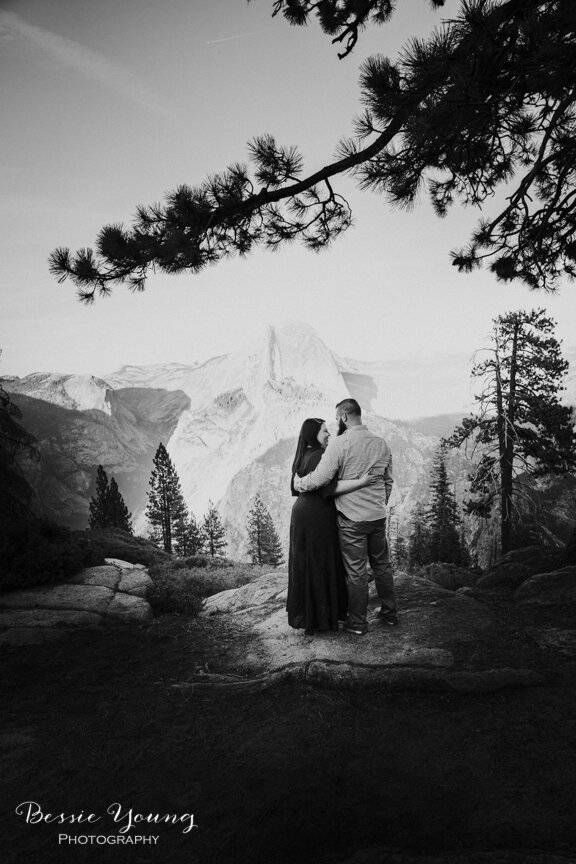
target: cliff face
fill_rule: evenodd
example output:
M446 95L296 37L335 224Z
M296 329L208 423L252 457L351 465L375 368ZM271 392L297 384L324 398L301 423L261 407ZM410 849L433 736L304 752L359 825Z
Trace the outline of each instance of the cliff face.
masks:
M360 400L367 425L387 439L393 451L395 480L390 522L394 531L404 531L414 502L427 499L431 461L440 436L447 435L466 412L411 421L390 421L403 381L408 389L417 387L417 369L345 360L333 353L307 324L295 323L269 328L240 350L199 363L125 367L103 380L88 376L32 375L22 379L8 379L4 385L23 412L22 425L40 441L41 463L28 465L27 472L47 514L73 527L85 527L98 463L116 478L139 533L146 534L145 510L152 459L161 440L166 446L179 474L186 501L198 520L205 514L210 499L217 505L226 523L229 556L240 557L246 553L246 518L256 493L265 501L287 550L290 514L293 502L289 486L291 464L301 423L308 417L322 417L334 428L335 403L350 395ZM437 416L451 403L453 411L460 408L454 379L461 375L439 365L423 369L419 380L422 399L409 403ZM451 454L450 468L459 501L463 498L468 465L464 454ZM486 524L476 539L487 562L493 545L494 529Z
M139 533L146 533L145 507L153 455L160 441L166 445L178 472L187 503L197 518L203 517L210 499L217 503L226 524L230 555L241 556L246 552L246 518L255 495L259 493L271 513L286 549L292 500L289 488L290 469L300 426L306 417L323 417L333 426L335 403L349 395L356 395L367 409L370 405L365 396L378 388L367 373L344 375L342 363L307 324L293 323L279 327L270 327L240 350L196 364L124 368L103 380L88 376L46 374L8 380L7 387L22 410L24 426L40 441L41 462L27 471L47 514L73 527L85 527L98 463L116 478ZM368 410L366 420L372 428L387 437L393 449L397 480L395 496L397 511L410 504L410 490L424 471L436 440L403 424L394 424Z
M22 410L22 424L39 441L40 461L27 463L25 470L40 503L40 512L73 528L86 528L88 521L88 504L95 490L96 467L101 463L109 475L116 477L129 511L138 512L145 500L153 456L160 440L169 440L179 416L189 403L183 392L145 389L106 390L106 409L66 407L16 392L14 382L10 382L13 402Z

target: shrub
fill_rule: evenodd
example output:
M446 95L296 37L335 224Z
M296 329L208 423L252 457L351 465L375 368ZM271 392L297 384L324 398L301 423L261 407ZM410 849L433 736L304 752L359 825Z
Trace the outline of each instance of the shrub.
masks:
M204 598L228 589L239 587L253 580L263 573L263 568L254 565L231 562L226 559L206 559L196 556L188 559L174 559L152 565L148 570L153 583L148 594L148 599L156 614L175 613L194 616L199 613ZM194 566L190 566L190 562L194 562Z
M214 556L191 556L184 559L178 559L189 568L231 568L241 566L230 560L222 557Z
M19 588L25 588L65 581L84 567L93 566L104 563L103 550L99 543L84 532L74 532L49 520L35 518L18 524L10 528L2 541L2 575L0 579L0 589L5 590Z
M161 571L155 574L152 584L148 591L147 598L153 610L156 615L175 613L195 617L200 613L203 603L202 598L196 593L194 585L181 578L174 572Z
M150 541L142 537L135 536L124 530L117 528L107 528L105 529L94 529L84 532L89 535L103 548L105 557L110 558L115 558L135 564L141 564L148 566L152 564L170 560L170 556Z

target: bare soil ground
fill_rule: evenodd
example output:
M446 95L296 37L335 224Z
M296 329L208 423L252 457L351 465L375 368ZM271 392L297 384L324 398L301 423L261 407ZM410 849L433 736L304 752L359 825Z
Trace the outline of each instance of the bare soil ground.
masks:
M363 848L382 847L404 854L452 856L472 852L517 851L520 861L538 854L570 857L576 848L576 676L572 659L553 658L548 667L548 685L481 695L324 690L289 681L257 694L173 690L170 685L187 680L199 669L226 671L225 643L234 635L223 617L192 621L167 615L145 628L102 629L74 633L48 647L5 649L0 659L3 709L1 726L3 855L5 864L52 864L56 862L160 862L200 864L313 862L319 864L341 863ZM141 814L193 814L198 827L184 834L182 825L141 825L130 833L159 836L157 846L58 845L58 834L118 835L119 827L105 811L114 802ZM104 817L97 825L26 824L14 809L23 801L37 801L46 813L93 813Z

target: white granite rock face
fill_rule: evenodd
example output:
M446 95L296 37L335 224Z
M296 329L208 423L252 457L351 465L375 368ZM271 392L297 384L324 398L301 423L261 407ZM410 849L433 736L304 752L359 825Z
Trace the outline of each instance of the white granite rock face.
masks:
M257 606L270 602L280 603L286 600L288 577L285 573L273 573L262 575L255 580L241 587L224 591L206 598L202 614L207 615L218 613L231 613Z
M69 580L70 584L83 585L92 585L103 586L112 589L116 588L120 578L120 572L117 566L96 566L98 567L85 568Z

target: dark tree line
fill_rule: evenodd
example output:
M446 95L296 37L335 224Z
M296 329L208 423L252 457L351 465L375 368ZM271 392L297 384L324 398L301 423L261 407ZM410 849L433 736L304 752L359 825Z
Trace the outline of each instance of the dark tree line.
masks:
M21 411L12 401L0 383L0 534L4 532L10 524L31 518L34 498L34 493L22 470L22 464L26 459L36 462L40 459L38 443L35 438L26 431L19 422L22 417Z
M427 507L421 502L417 502L411 514L409 533L405 556L406 563L413 568L436 562L449 563L464 566L470 563L470 556L461 531L462 522L452 482L450 482L446 466L446 448L441 444L434 458L430 481L430 498Z
M211 500L208 504L208 510L199 524L186 505L177 472L163 444L160 443L153 461L154 466L151 476L146 515L151 527L151 539L170 553L175 552L180 558L204 553L214 557L222 553L227 546L226 533L220 514ZM281 545L270 514L257 495L247 519L249 554L253 563L277 565L282 562Z

